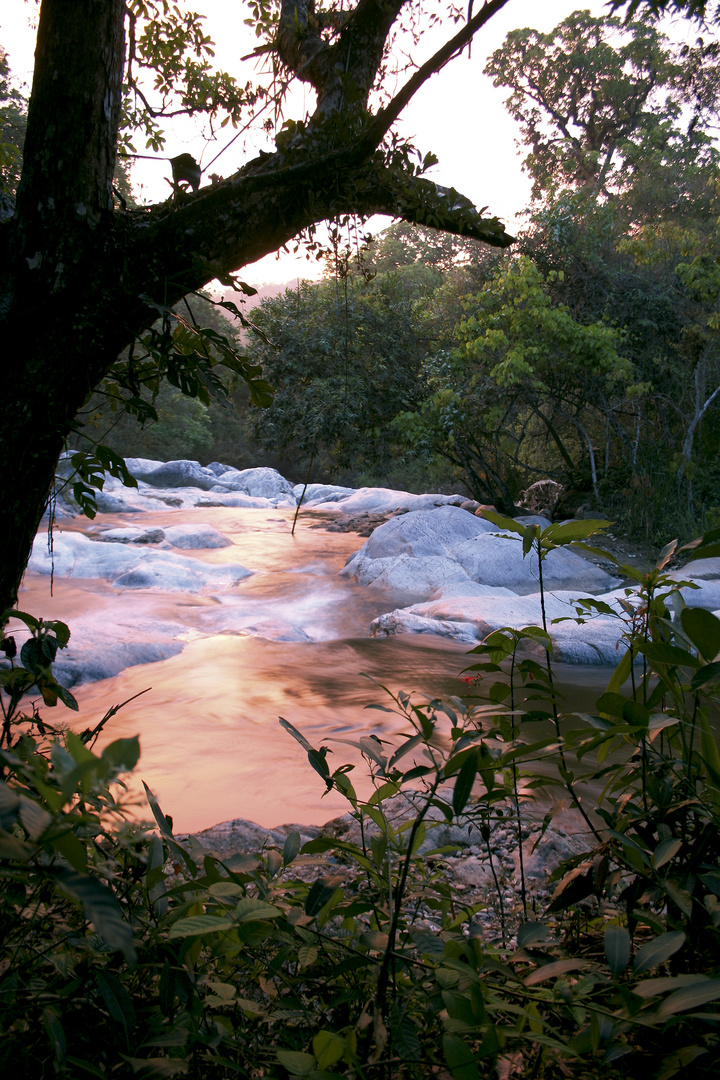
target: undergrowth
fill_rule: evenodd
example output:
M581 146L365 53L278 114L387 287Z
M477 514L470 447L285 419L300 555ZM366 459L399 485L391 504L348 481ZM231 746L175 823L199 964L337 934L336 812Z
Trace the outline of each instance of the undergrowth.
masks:
M399 692L385 699L406 725L392 746L369 734L357 742L373 783L369 799L357 796L350 764L331 770L326 746L314 747L284 719L326 787L345 796L355 828L344 840L327 835L304 844L294 831L283 846L224 860L174 837L172 823L148 791L154 827L131 823L122 778L139 761L138 739L120 739L98 754L94 744L111 711L92 731L61 731L23 703L34 686L47 706L75 703L52 675L52 663L69 638L67 627L15 612L28 633L18 661L14 638L3 639L0 807L0 1067L34 1077L332 1078L557 1078L716 1076L720 1055L720 763L714 730L720 683L720 619L683 601L679 578L666 572L676 546L668 545L649 575L622 566L630 585L615 606L590 598L576 602L573 618L618 618L625 651L592 715L568 714L555 687L549 626L497 630L472 652L472 696L427 701ZM494 876L491 836L498 822L510 822L517 838L522 919L517 926L500 906L497 934L478 918L484 903L463 903L442 864L458 847L434 840L446 824L478 830ZM560 805L574 813L587 848L553 871L545 914L536 918L524 874L523 825L533 811L542 820L538 846ZM574 522L543 528L494 517L539 564L560 544L583 544L602 523ZM683 551L688 558L717 554L719 530ZM532 809L549 787L556 796Z

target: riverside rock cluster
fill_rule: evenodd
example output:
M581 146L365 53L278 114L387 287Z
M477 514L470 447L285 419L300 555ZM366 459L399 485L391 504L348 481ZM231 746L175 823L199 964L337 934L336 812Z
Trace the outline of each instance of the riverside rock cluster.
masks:
M369 635L432 634L472 645L497 628L541 624L538 567L531 554L524 558L517 536L503 532L475 512L477 505L462 495L416 494L382 488L352 488L326 484L294 485L270 467L238 470L216 461L204 466L189 460L165 462L136 458L126 462L138 485L132 489L109 477L97 497L99 516L86 525L62 486L57 499L53 551L48 550L46 531L39 534L27 569L34 574L105 581L117 593L135 590L190 593L220 600L225 622L206 617L207 631L252 633L295 642L314 640L307 626L274 617L233 623L228 598L242 594L243 583L263 566L247 567L228 558L220 563L205 561L192 553L231 546L231 541L213 526L202 521L202 510L211 507L241 507L258 513L259 520L271 510L293 512L302 496L302 514L325 527L362 529L363 523L379 523L339 573L350 582L388 599L388 609L368 626ZM553 550L544 562L545 606L556 659L575 663L616 664L622 647L620 619L604 615L578 624L574 600L591 594L618 610L625 591L620 580L572 550ZM93 648L83 650L83 621L75 621L72 648L58 659L69 684L110 676L133 664L162 660L182 649L188 628L171 619L151 618L134 622L132 640L102 644L95 626ZM685 603L720 610L720 560L710 559L691 563L687 579L696 587L682 589ZM168 524L143 526L143 514L167 508ZM172 524L174 510L197 511L198 523ZM121 515L126 525L103 526L103 514ZM71 475L67 457L60 464L60 478ZM550 524L543 516L529 516L519 521Z

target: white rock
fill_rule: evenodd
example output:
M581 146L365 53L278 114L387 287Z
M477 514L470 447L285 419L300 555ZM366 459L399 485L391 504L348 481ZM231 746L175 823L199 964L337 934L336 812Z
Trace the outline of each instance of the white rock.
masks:
M371 624L371 637L403 633L435 633L464 640L481 640L494 631L507 626L518 629L528 625L542 626L540 596L536 594L515 597L485 596L447 596L394 611L378 618ZM575 594L570 592L555 592L546 596L546 614L549 632L555 644L555 659L573 663L617 663L622 653L621 637L622 623L609 617L593 619L581 625L571 622L552 625L553 618L575 617L575 610L572 604ZM529 642L523 649L524 654L542 654L541 648ZM470 637L469 626L475 633Z
M341 573L357 575L362 569L371 574L365 563L378 559L383 560L402 555L415 557L436 556L446 557L458 543L486 532L492 528L489 523L457 507L445 505L437 509L424 509L407 513L389 520L376 528L362 547L350 559Z
M160 544L165 538L165 534L162 528L143 529L138 527L129 526L119 528L104 530L97 535L91 535L90 539L100 542L129 544Z
M465 578L472 583L522 594L539 591L537 563L531 555L523 559L520 541L508 533L497 535L497 528L483 518L478 518L454 506L444 506L433 510L413 511L385 522L375 530L360 550L351 557L341 573L355 577L359 583L394 589L407 597L430 596L451 586L454 596L460 595ZM551 588L576 589L579 593L605 591L618 582L594 564L565 549L558 549L548 554L543 567L544 583ZM467 595L479 595L475 588L467 588Z
M356 516L362 513L370 513L375 514L388 513L398 510L421 510L430 509L437 506L458 505L466 500L466 496L456 495L424 494L420 495L383 488L374 488L362 487L341 501L333 500L312 504L314 509L332 511L342 510L347 515Z
M303 506L310 506L319 503L341 503L358 489L333 485L314 483L307 486L303 500ZM294 485L293 492L295 499L299 500L303 493L304 483Z
M214 549L232 546L232 542L214 527L206 524L181 524L163 528L165 538L173 547L181 549Z
M522 594L539 591L539 575L537 557L531 552L523 559L521 543L510 534L500 535L485 533L452 547L450 554L463 568L472 580L491 586L501 586ZM618 582L593 563L566 548L558 548L548 554L543 563L543 581L546 588L559 588L594 593L610 589Z
M186 459L181 459L162 464L158 467L147 471L143 471L142 475L136 477L156 488L176 488L193 487L208 491L218 482L218 478L209 470L202 467L198 461Z
M36 538L28 568L32 572L49 575L54 564L54 575L65 577L102 578L120 587L139 588L160 588L165 590L198 592L209 587L218 588L233 586L251 574L246 568L238 565L213 566L172 552L132 547L125 544L105 544L94 542L81 533L66 531L55 535L53 557L48 553L46 538L41 535Z
M278 504L274 500L254 497L249 495L216 493L211 488L211 495L197 498L194 504L197 508L212 507L250 508L259 509L274 509Z
M213 491L225 489L244 493L251 496L273 500L286 499L294 501L293 487L277 470L265 467L237 471L233 469L214 478Z
M145 480L147 474L151 473L165 464L163 461L138 457L134 458L125 458L126 466L131 475L139 481Z
M414 558L406 553L392 558L365 559L359 562L355 576L359 584L386 588L406 598L426 598L452 585L461 590L472 584L461 566L446 558L439 556L427 556ZM341 573L347 574L348 566Z

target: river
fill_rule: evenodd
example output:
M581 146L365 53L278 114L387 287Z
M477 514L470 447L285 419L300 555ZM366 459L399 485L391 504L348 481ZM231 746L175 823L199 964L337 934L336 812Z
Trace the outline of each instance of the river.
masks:
M180 832L196 831L233 818L246 818L268 827L290 822L321 824L348 808L335 792L323 797L323 782L311 768L301 747L278 725L281 715L302 731L312 744L330 746L332 766L360 759L349 742L373 731L379 738L392 738L402 727L398 718L365 705L392 704L373 679L391 689L437 696L464 693L459 674L472 660L467 647L430 634L369 639L370 620L398 605L391 593L360 586L337 573L363 541L356 533L331 532L316 527L318 516L302 511L293 537L291 531L293 511L207 507L142 513L142 528L201 522L215 527L233 542L230 547L186 553L211 564L241 563L254 573L235 587L208 595L123 589L97 579L56 578L51 598L48 578L27 573L20 599L21 608L39 616L103 627L116 626L119 643L132 637L133 625L152 619L182 624L183 651L167 660L127 668L117 676L72 688L80 707L79 715L57 710L51 719L71 721L78 730L95 725L109 707L149 690L120 711L107 726L100 747L115 738L139 734L143 754L135 774L152 789ZM560 665L559 677L571 690L576 708L587 709L608 678L607 668ZM273 628L280 623L302 628L309 641L278 641L242 633L243 624ZM115 528L138 523L135 515L103 514L91 528L85 519L63 521L62 529Z

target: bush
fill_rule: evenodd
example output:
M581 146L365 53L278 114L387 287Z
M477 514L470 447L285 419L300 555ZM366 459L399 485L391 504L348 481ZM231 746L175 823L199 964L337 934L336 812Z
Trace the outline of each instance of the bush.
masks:
M548 626L497 631L478 647L467 677L474 696L421 702L403 693L390 696L407 727L393 747L368 734L356 743L372 779L372 796L359 799L347 764L330 771L327 747L315 748L286 720L280 722L302 747L323 783L346 797L355 826L350 838L322 837L304 845L294 831L280 849L222 859L173 837L172 824L148 792L156 829L127 824L120 775L138 761L137 739L117 740L98 756L91 748L103 723L80 735L51 728L36 710L22 714L20 689L36 684L51 705L54 653L67 642L66 628L21 616L31 633L16 667L13 642L6 638L0 797L0 916L4 933L0 972L1 1062L28 1077L64 1076L333 1077L422 1077L438 1074L461 1080L512 1074L539 1077L714 1076L720 1050L720 758L710 719L718 701L720 620L702 609L683 607L679 583L665 572L675 546L670 544L648 575L623 567L634 582L616 611L593 598L576 603L578 620L601 612L623 619L626 650L592 716L563 715L554 683ZM512 822L518 838L523 921L515 926L500 905L497 939L482 934L477 916L484 905L463 903L443 869L443 858L457 849L432 839L443 823L479 830L494 874L492 831L499 820ZM530 917L522 860L523 803L547 785L561 788L589 830L588 850L567 860L553 875L554 894L543 921ZM546 528L512 525L538 566L552 546L584 542L599 524L582 521ZM709 555L720 537L710 533L689 555ZM582 799L589 784L604 786L594 811ZM552 733L529 737L537 720L550 721Z

